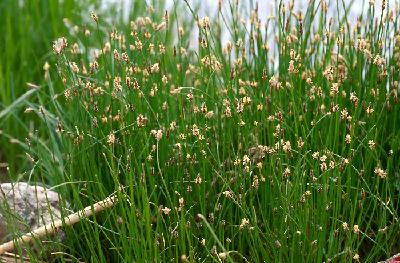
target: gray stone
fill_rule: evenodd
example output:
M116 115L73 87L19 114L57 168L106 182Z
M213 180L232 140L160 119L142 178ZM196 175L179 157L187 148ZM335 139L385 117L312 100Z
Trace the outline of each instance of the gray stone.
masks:
M24 234L39 227L61 218L59 194L49 190L41 186L36 186L23 182L17 183L6 183L0 184L0 243L7 241L12 239L12 233Z

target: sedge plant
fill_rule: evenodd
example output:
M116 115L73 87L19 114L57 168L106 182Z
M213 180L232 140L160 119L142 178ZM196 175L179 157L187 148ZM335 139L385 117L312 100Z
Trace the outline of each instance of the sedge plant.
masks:
M74 258L90 262L373 262L387 258L399 249L399 190L400 118L398 105L400 57L399 7L365 1L366 11L350 23L349 4L342 2L310 1L305 10L300 10L291 2L276 1L270 17L262 22L257 4L235 1L219 2L215 17L199 17L196 10L187 0L166 11L148 4L146 14L127 23L109 23L106 18L91 12L92 21L74 35L66 35L53 42L56 72L50 73L47 85L38 92L38 103L30 103L29 109L48 129L48 142L29 154L36 161L33 176L59 188L65 199L77 210L101 200L123 185L118 204L108 212L81 222L73 228L65 228L64 253L57 254L61 258ZM336 9L335 16L329 17L328 8ZM227 33L229 40L222 43Z

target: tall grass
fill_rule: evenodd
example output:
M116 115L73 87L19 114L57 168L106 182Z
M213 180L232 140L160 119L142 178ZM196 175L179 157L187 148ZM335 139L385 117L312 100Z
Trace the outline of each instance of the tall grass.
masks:
M24 167L19 163L23 162L24 149L20 147L17 140L23 141L33 129L39 129L34 125L28 124L20 107L9 107L19 97L33 88L26 83L33 83L37 85L45 83L43 66L48 62L54 61L51 55L51 44L54 39L69 33L73 29L65 26L67 20L82 24L86 21L82 15L93 9L101 9L102 1L87 0L83 1L70 0L56 1L43 0L21 1L5 0L0 2L0 30L2 37L0 44L0 111L7 109L7 114L0 117L0 130L8 135L7 138L0 138L0 162L7 162L12 173L22 172ZM112 14L112 9L114 14L117 7L110 4L107 13ZM114 16L114 20L119 20L119 16Z
M6 0L0 2L0 31L2 35L2 40L0 44L0 110L10 106L14 100L29 90L27 82L39 84L43 83L43 66L50 57L51 41L57 37L67 34L68 31L62 23L63 18L68 18L74 20L81 17L79 12L82 8L81 1L70 0L62 1L32 0L34 1L12 1ZM24 123L24 119L20 109L14 106L11 111L0 119L0 129L21 140L27 135L28 130L21 127L21 123ZM8 167L14 172L23 170L16 164L21 162L20 156L22 152L17 143L10 144L10 140L5 138L1 138L1 147L0 158L8 162ZM10 120L10 116L13 116L13 120Z
M161 12L162 8L147 6L147 13L128 24L108 24L105 17L92 14L92 22L54 43L57 75L50 73L47 86L38 91L38 102L28 106L49 130L47 145L36 144L27 150L33 162L32 176L57 187L75 211L105 197L123 185L119 204L110 211L65 230L64 252L57 255L61 258L74 258L94 262L219 262L377 262L398 251L399 215L399 159L400 147L398 91L399 87L399 9L391 6L368 4L368 11L351 24L344 3L338 1L330 7L337 9L337 17L329 18L326 12L328 5L323 1L311 1L302 14L293 4L276 3L274 13L265 23L260 21L257 7L231 1L222 5L215 18L199 17L187 1L174 8L192 14L192 21L183 19L179 11ZM190 36L195 21L199 31L197 48L190 48ZM223 26L230 32L230 42L221 43Z

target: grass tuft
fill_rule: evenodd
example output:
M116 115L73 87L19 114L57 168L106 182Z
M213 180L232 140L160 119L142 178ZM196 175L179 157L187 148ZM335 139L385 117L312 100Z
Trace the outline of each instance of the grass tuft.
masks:
M55 186L76 211L105 198L122 186L126 187L117 205L109 211L65 229L64 253L56 254L61 259L70 255L83 261L104 262L165 262L169 261L194 262L375 262L389 257L398 251L399 215L400 135L397 131L400 123L398 98L399 88L400 57L399 7L365 2L366 10L351 23L349 15L350 6L343 2L310 1L302 11L292 2L276 1L271 15L262 21L258 5L251 2L228 1L221 3L214 17L199 17L196 8L186 1L165 12L165 2L153 6L134 1L129 24L122 17L112 20L105 14L87 13L82 20L88 22L80 25L71 19L69 26L75 31L54 37L51 65L44 67L46 83L28 103L30 112L42 129L29 134L26 150L32 159L27 169L30 178ZM336 11L332 18L328 14L327 9Z

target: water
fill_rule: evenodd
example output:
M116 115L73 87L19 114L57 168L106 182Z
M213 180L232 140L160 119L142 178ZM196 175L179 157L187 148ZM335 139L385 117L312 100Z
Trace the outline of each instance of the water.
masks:
M258 2L259 16L262 23L266 22L267 18L273 14L275 9L275 3L280 1L262 0L257 1L253 0L239 0L240 4L243 6L254 6ZM344 3L346 7L351 6L348 13L348 20L350 24L354 24L357 18L362 12L366 13L369 6L369 0L343 0ZM206 16L212 17L216 16L218 9L218 0L188 0L188 3L193 7L199 5L200 8L198 14L199 18ZM111 4L117 4L123 7L123 12L127 17L128 11L132 5L133 1L145 1L148 3L153 3L157 9L157 0L104 0L104 8ZM328 17L333 17L336 21L338 17L344 16L344 10L342 8L337 9L337 2L341 8L342 0L325 0L328 4ZM294 11L302 11L304 15L308 5L308 0L294 0L295 6ZM230 17L229 1L237 1L235 0L222 0L222 12L226 17ZM166 8L170 12L175 2L185 5L184 0L166 0ZM195 27L191 34L193 40L191 44L192 47L197 47L197 41L198 31ZM222 44L226 43L230 39L227 27L223 28L223 36L221 40ZM381 15L381 10L382 0L375 0L376 11L375 16L378 17ZM249 8L241 8L241 16L246 19L250 17ZM396 0L388 0L387 2L390 8L394 8ZM186 12L182 13L182 19L185 16L192 16L187 7ZM287 5L290 2L287 0L281 1ZM316 1L317 4L319 0Z

